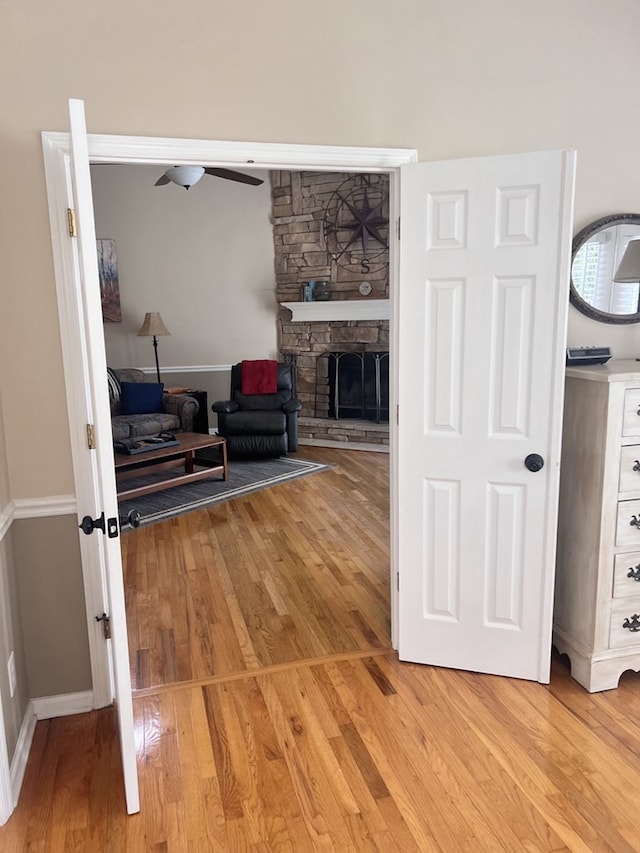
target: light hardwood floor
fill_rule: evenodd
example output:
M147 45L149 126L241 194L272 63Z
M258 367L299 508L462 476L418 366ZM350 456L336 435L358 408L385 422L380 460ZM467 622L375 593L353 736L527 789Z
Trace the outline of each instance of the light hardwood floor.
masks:
M149 541L149 531L137 531L125 546L133 632L138 631L132 670L141 680L134 697L142 808L140 815L125 816L112 710L38 722L20 805L0 834L0 851L111 851L115 853L217 851L443 851L447 853L489 851L640 851L637 805L640 788L640 677L625 673L618 690L589 696L571 677L562 659L554 658L550 686L401 663L388 647L388 567L386 459L372 454L331 454L336 469L239 500L238 505L159 525ZM204 612L214 601L216 630L207 628ZM185 617L165 599L179 590ZM183 649L188 637L197 640L193 651ZM171 566L183 582L170 584ZM130 571L145 581L137 588ZM304 457L327 453L304 449Z
M305 448L301 457L329 462L331 469L204 510L126 534L122 537L132 682L135 689L200 679L343 652L390 648L388 455Z

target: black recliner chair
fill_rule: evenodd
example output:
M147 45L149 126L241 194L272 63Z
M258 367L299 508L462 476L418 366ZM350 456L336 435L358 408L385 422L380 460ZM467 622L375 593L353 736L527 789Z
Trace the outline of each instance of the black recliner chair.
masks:
M275 394L242 395L242 363L232 365L231 376L230 400L213 402L212 409L218 415L218 434L226 439L229 458L245 458L278 457L298 449L297 425L297 414L303 406L296 398L295 383L295 365L287 363L277 363L277 390Z

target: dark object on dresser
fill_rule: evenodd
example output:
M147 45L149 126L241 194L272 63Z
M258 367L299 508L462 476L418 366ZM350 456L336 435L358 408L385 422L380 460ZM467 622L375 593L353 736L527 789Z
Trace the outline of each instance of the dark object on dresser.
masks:
M303 406L295 397L295 366L287 363L277 363L277 386L275 394L242 394L242 363L232 366L231 375L230 400L215 402L211 407L218 417L218 434L226 438L229 458L240 458L279 457L298 450L297 425L297 415Z

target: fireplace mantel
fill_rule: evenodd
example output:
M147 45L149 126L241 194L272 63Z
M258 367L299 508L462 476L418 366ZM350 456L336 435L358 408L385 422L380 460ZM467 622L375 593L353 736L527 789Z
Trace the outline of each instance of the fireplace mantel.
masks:
M292 322L315 322L361 320L388 320L390 316L389 299L356 299L354 300L334 300L310 302L284 302L280 304L292 312Z

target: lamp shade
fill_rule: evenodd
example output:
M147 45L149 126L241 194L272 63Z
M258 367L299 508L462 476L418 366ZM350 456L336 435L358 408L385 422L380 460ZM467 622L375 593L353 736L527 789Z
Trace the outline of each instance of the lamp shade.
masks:
M616 282L640 282L640 238L629 241L613 280Z
M141 327L137 334L139 336L168 336L170 333L164 324L159 312L152 312L150 313L146 313Z

